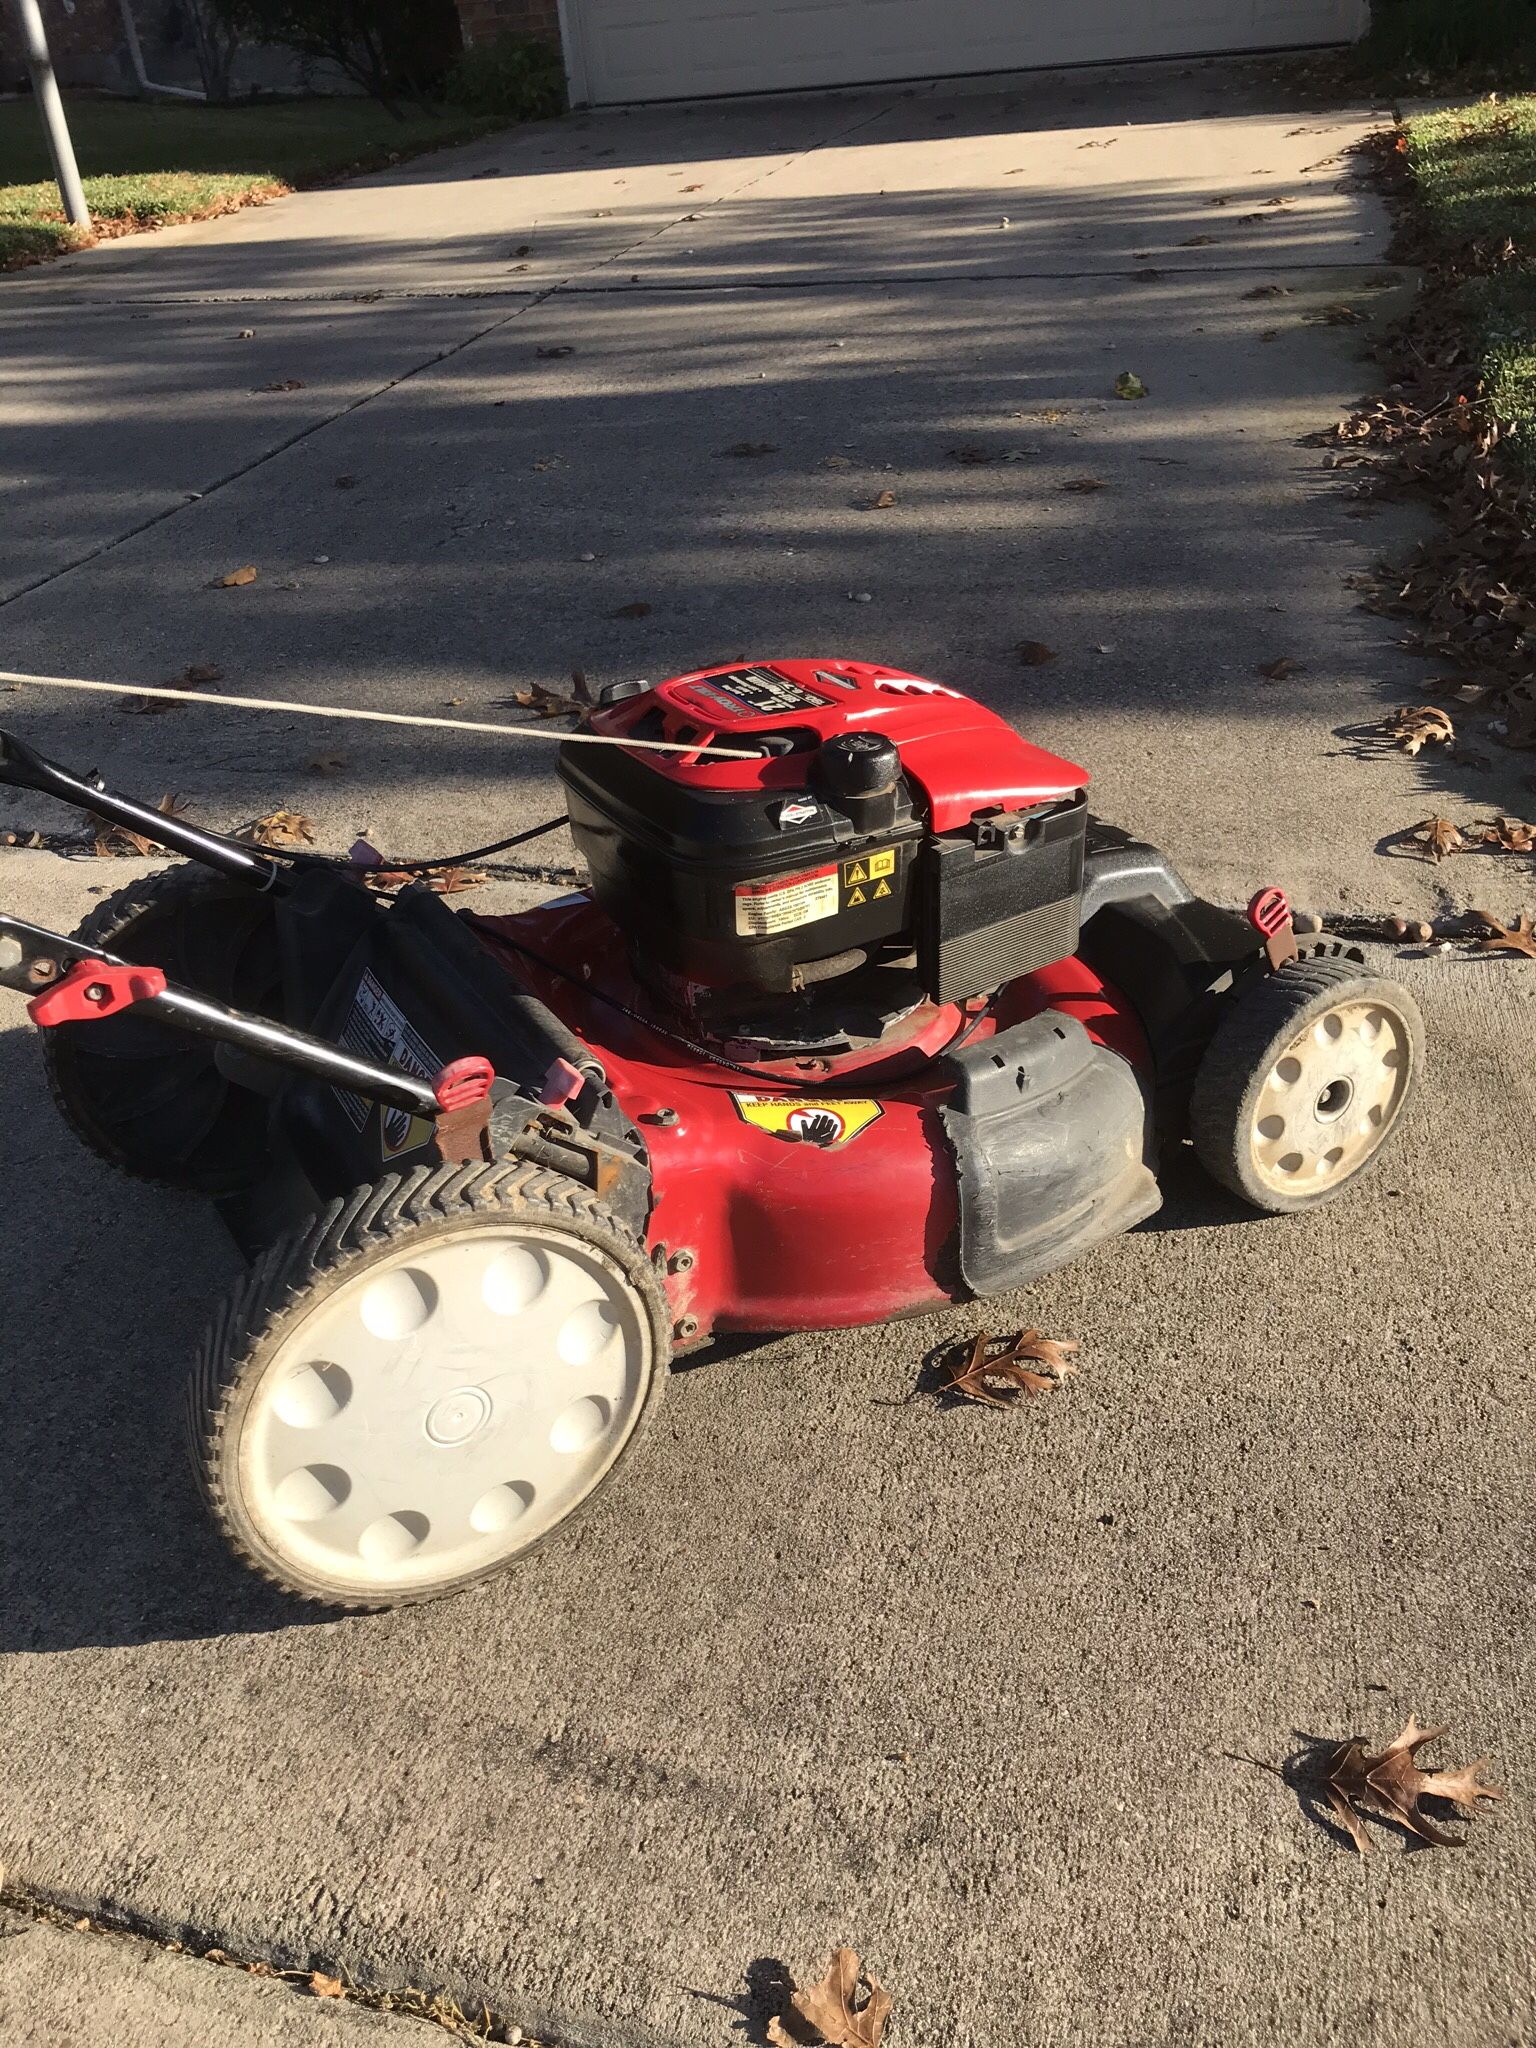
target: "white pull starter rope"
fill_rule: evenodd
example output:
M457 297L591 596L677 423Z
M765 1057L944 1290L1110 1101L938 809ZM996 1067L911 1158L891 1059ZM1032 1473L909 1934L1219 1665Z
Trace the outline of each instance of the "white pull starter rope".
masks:
M533 727L348 707L322 705L179 688L117 683L0 670L0 682L160 699L176 703L197 702L226 707L452 730L575 744L597 744L742 760L762 758L750 751L695 743L642 740L603 734L552 731L547 725Z

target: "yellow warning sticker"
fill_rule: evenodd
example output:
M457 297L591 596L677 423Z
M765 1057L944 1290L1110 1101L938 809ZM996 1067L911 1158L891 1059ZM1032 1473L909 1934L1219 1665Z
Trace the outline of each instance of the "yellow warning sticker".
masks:
M851 1142L883 1114L880 1103L867 1099L775 1098L759 1095L733 1093L732 1098L741 1121L787 1142L811 1144L821 1149L834 1149Z
M405 1112L402 1119L402 1113L383 1105L382 1112L381 1153L386 1158L393 1158L422 1146L432 1137L436 1127L431 1120Z
M881 880L873 889L872 896L875 900L890 896L891 890L889 883Z
M845 867L844 877L845 885L849 887L864 883L869 879L868 872L863 863L855 861Z
M870 855L867 862L869 878L873 880L894 875L896 856L896 849L892 847L881 850Z
M860 887L855 887L850 890L847 899L847 907L862 905L866 900L865 890Z

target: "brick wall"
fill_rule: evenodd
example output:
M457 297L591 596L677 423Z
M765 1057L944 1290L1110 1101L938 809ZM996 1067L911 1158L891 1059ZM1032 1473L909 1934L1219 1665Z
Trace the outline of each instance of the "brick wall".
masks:
M487 42L505 31L537 35L560 50L561 40L557 0L456 0L465 43Z

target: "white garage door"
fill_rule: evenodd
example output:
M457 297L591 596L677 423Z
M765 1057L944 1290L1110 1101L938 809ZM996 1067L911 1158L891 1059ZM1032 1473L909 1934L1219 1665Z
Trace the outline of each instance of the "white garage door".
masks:
M580 96L597 104L854 84L899 79L1350 40L1364 30L1368 0L566 0L574 82Z

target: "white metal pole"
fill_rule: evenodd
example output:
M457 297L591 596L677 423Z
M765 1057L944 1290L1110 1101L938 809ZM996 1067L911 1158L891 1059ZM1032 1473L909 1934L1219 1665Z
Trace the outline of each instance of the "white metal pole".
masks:
M21 30L34 94L45 129L65 214L70 224L89 228L91 221L50 56L38 0L15 0L15 11Z

